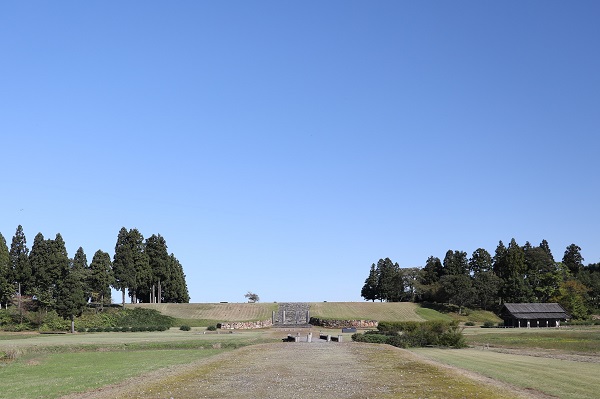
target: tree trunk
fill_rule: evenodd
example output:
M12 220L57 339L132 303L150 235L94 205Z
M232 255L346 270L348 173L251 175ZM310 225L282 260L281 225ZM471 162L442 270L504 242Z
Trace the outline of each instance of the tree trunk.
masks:
M122 308L125 309L125 288L123 288L122 291Z
M159 278L158 285L158 302L159 304L162 303L162 291L161 282Z
M76 316L72 315L71 316L71 333L74 334L75 332L74 321L74 317Z

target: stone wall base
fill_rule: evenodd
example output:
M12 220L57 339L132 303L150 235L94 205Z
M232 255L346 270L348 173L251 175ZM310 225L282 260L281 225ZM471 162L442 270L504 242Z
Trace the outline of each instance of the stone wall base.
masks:
M377 328L378 324L378 321L372 320L340 320L322 319L310 317L310 324L317 326L321 326L327 328L352 328L350 327L359 328Z
M262 321L246 322L225 322L219 323L217 327L221 329L227 330L246 329L257 329L271 327L272 325L272 319Z

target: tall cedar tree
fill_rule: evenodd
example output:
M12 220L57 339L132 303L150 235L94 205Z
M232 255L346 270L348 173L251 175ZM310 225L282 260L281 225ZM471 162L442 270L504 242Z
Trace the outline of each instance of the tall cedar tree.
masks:
M115 253L113 259L114 288L122 292L122 304L125 308L125 291L132 285L135 278L135 269L133 266L134 260L133 253L133 249L129 242L129 234L126 228L122 227L119 231L115 248Z
M513 237L508 247L506 254L506 263L507 267L506 276L502 290L502 296L505 302L511 303L530 302L532 298L532 293L529 288L525 283L525 274L526 270L525 255L523 248L519 246Z
M149 260L149 264L152 272L151 287L152 287L149 298L148 296L143 299L147 302L161 303L163 301L162 286L170 278L170 263L171 261L167 249L167 245L165 239L160 235L153 235L146 240L145 249Z
M92 300L99 302L102 308L106 301L110 304L111 300L111 295L110 286L114 284L114 278L112 268L112 263L109 254L99 249L95 254L90 265L90 276L89 285L92 296Z
M70 273L71 265L71 260L70 260L67 252L65 243L60 233L57 233L54 240L48 240L47 243L49 254L50 263L49 272L55 282L54 300L57 301L60 292L65 281L66 276Z
M36 296L38 300L38 304L44 309L48 310L54 306L56 294L55 290L58 279L58 274L52 271L52 265L50 257L50 249L52 240L45 240L43 233L38 233L35 237L29 256L29 260L32 271L34 286L33 292Z
M10 280L10 259L9 250L4 236L0 233L0 307L4 304L5 306L10 302L15 290Z
M444 259L443 266L443 275L468 275L469 271L469 266L466 252L457 250L453 251L452 250L448 250Z
M24 294L29 293L32 288L32 274L28 256L29 251L26 244L27 244L26 238L21 225L19 225L13 237L9 253L11 265L10 282L13 283L19 294Z
M165 302L176 303L188 303L190 299L188 290L182 265L175 256L171 254L169 263L170 271L168 279L163 290L163 294Z
M82 313L87 303L84 291L84 284L72 269L68 268L62 270L61 283L59 286L56 304L56 310L59 315L66 319L71 319L71 332L74 333L74 318Z
M361 295L366 301L370 300L373 302L378 299L378 295L377 286L378 278L375 264L373 263L370 270L368 277L367 277L363 286L361 290Z
M576 277L578 273L582 268L584 259L581 254L581 248L574 244L570 244L566 249L562 260L563 264L567 267L573 277Z
M482 248L478 248L478 249L474 251L468 263L470 272L474 275L483 272L492 271L492 258L488 251Z
M135 228L129 231L129 242L132 248L133 262L133 266L135 273L135 277L132 284L128 287L130 296L132 303L138 303L138 296L143 297L144 294L149 292L152 279L152 271L150 267L148 256L145 251L144 238L142 234Z
M72 265L72 272L77 279L82 282L82 285L87 302L91 301L92 295L90 284L90 277L91 273L90 268L88 264L87 257L82 247L79 247L76 252L73 258Z

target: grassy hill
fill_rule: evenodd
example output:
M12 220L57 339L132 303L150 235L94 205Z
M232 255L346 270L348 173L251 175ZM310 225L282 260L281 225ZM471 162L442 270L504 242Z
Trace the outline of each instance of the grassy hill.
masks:
M385 321L421 321L435 319L447 319L446 316L438 312L428 309L421 308L418 304L406 302L344 302L319 302L310 304L310 308L311 316L326 319L337 319L350 320L355 319Z
M396 321L450 320L449 316L430 309L423 308L417 304L405 302L398 303L362 302L315 302L310 304L310 315L314 317L326 319ZM187 324L191 326L206 326L220 322L231 321L253 321L270 319L273 311L277 311L278 303L238 303L170 304L146 304L126 305L131 306L155 309L166 315L176 318L180 324Z
M158 310L162 314L178 319L178 324L186 324L192 326L205 326L214 325L220 322L231 321L251 321L266 320L272 318L272 311L276 311L279 306L275 303L199 303L180 304L168 303L166 304L127 304L128 307L140 307Z

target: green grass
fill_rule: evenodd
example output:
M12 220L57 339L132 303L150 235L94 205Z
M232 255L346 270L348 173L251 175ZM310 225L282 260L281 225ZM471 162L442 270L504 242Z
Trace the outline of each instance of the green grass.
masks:
M173 328L164 332L70 334L60 335L29 335L30 339L20 339L16 336L6 335L7 339L0 341L0 353L16 355L17 360L0 362L0 398L55 398L74 392L80 392L120 382L126 379L169 366L184 364L228 350L257 343L271 342L275 339L267 334L256 332L248 332L232 334L204 334L204 329L195 328L188 332Z
M207 349L198 351L182 350L158 350L99 352L78 352L41 354L31 354L24 356L16 361L3 365L0 369L0 396L4 398L26 399L33 398L56 398L70 393L81 392L120 382L126 379L168 366L189 363L224 351L224 349Z
M450 350L425 348L411 350L415 353L457 367L473 371L488 377L530 390L538 391L564 399L596 399L600 390L600 364L562 360L538 357L514 355L472 349Z
M441 313L433 309L421 307L418 307L416 310L417 315L428 321L451 321L454 319L447 314Z
M478 329L466 329L465 331L468 344L474 346L480 346L488 344L493 347L512 348L516 349L537 348L547 350L557 350L569 352L586 353L600 353L600 328L596 327L588 327L590 328L572 329Z
M310 303L310 313L311 317L326 319L351 320L366 320L389 321L423 321L424 319L417 311L421 307L415 303L403 302L390 303L370 302L317 302L315 303Z

